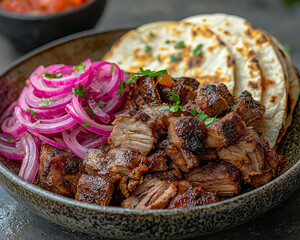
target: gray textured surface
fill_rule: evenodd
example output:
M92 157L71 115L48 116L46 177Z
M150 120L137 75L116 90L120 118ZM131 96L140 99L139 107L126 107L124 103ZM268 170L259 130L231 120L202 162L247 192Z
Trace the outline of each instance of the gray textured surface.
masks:
M178 20L191 15L202 13L224 12L239 15L246 18L255 25L260 27L266 30L275 36L284 44L289 44L293 46L293 50L292 57L296 66L300 66L300 4L288 8L282 5L280 0L251 0L247 1L235 0L226 1L222 0L175 1L169 0L162 1L156 0L143 1L133 0L124 1L120 0L112 0L108 4L102 19L96 27L100 30L106 30L133 27L150 21L169 20ZM27 210L15 201L0 187L0 239L36 240L41 239L49 240L72 239L76 240L95 239L102 239L84 234L74 232L51 223L39 217ZM259 217L250 222L230 230L203 238L207 240L228 239L254 239L258 240L265 239L276 239L300 240L300 194L299 190L285 202ZM0 35L0 71L7 66L15 59L19 56L4 37Z

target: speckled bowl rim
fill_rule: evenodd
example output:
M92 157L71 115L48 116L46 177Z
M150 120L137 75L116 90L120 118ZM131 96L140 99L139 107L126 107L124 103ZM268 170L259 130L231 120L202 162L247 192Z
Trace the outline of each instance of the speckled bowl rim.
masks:
M12 181L12 182L21 186L27 190L46 198L65 204L67 204L72 207L78 207L97 212L115 214L131 215L153 217L161 216L162 217L171 217L177 215L183 215L192 214L195 212L203 211L204 212L215 211L219 209L236 205L250 198L254 197L267 191L271 191L279 183L287 181L296 175L296 173L300 172L300 159L298 159L296 163L285 172L278 177L267 184L251 191L216 203L194 207L188 208L166 209L144 210L129 209L118 207L101 206L87 203L64 197L43 189L22 179L11 171L0 161L0 171L4 176ZM94 30L89 30L70 35L52 42L33 51L19 58L3 70L0 74L0 78L12 69L16 67L32 57L59 45L63 44L82 37L89 37L95 35L116 32L121 31L119 30L105 31L105 32Z
M106 0L91 0L91 2L87 2L78 7L65 11L60 12L58 13L44 14L40 15L22 14L11 12L0 8L0 15L1 15L9 19L19 20L26 21L40 21L51 20L57 18L63 17L75 13L79 12L87 8L92 5L97 3L97 1L105 1L106 3Z

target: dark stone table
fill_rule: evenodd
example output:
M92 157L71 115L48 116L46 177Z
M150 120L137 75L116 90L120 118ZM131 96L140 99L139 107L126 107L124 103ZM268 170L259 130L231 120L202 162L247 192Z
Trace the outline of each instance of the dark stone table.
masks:
M242 16L246 18L255 25L260 27L266 30L275 36L284 44L288 44L293 47L292 57L296 66L300 67L300 4L295 4L290 7L284 6L280 0L232 0L228 1L222 0L175 0L167 0L163 1L157 0L149 0L145 1L133 0L121 1L123 0L112 0L108 3L103 17L96 28L102 31L124 28L134 27L151 21L168 20L179 20L188 16L203 13L212 13L223 12ZM255 219L238 227L213 235L202 238L209 240L233 240L237 239L250 240L254 239L259 240L300 240L300 193L298 190L287 200L275 208ZM73 239L71 240L102 239L86 234L78 233L51 223L43 219L26 209L12 198L0 187L0 239L25 240L54 240ZM11 63L20 56L12 47L5 37L0 35L0 71Z

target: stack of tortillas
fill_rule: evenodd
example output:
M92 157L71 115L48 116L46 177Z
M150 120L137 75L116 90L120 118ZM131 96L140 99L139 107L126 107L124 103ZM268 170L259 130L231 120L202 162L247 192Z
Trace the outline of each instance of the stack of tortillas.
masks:
M167 69L170 75L174 77L191 77L197 79L203 88L209 84L215 84L222 83L226 84L229 90L234 96L238 97L242 91L246 90L250 92L254 99L262 103L266 108L263 125L260 127L264 137L273 148L281 140L287 128L291 124L292 114L298 99L299 91L299 79L289 56L276 39L261 30L253 28L250 23L240 17L223 14L193 16L178 22L156 22L144 25L125 34L111 49L104 57L105 61L116 62L124 71L138 72L140 68L155 70Z

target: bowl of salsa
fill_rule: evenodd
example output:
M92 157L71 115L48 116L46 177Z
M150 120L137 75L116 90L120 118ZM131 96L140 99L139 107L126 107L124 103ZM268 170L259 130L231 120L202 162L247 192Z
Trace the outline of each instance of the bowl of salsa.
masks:
M91 29L95 26L102 14L105 6L106 0L0 0L0 31L4 36L8 38L18 52L25 53L49 42L68 35L85 30Z

